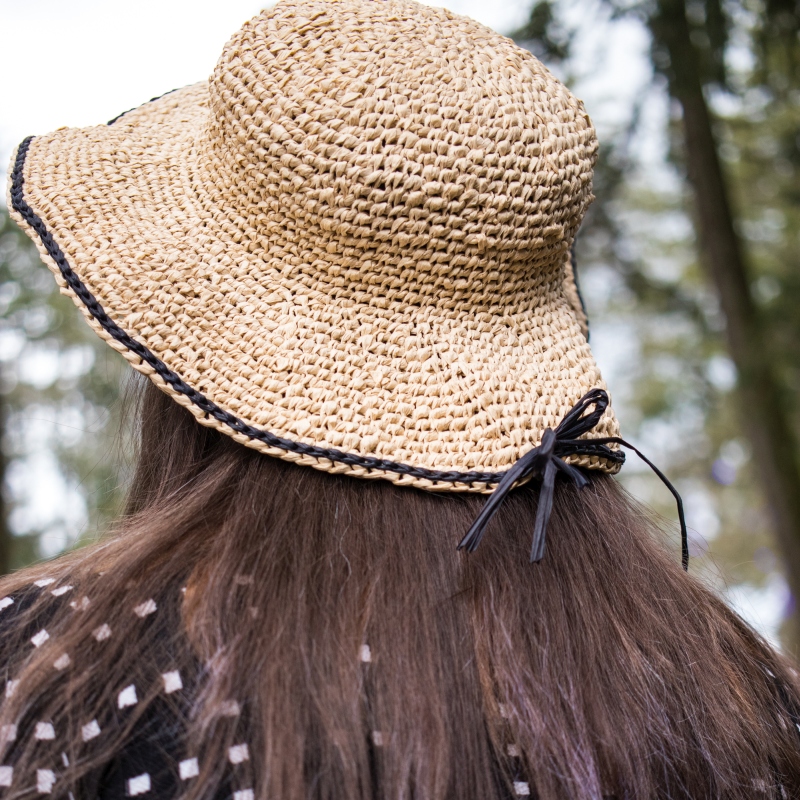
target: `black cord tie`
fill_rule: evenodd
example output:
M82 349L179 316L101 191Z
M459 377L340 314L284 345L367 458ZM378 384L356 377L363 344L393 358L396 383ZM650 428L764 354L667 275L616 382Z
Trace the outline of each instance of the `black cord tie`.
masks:
M584 434L595 428L609 404L608 394L603 389L593 389L581 398L554 430L550 428L545 430L541 443L523 456L506 472L458 547L472 553L478 546L490 521L510 491L519 483L534 475L542 477L542 485L536 517L530 558L531 562L539 562L544 555L546 529L552 509L556 475L559 470L580 490L590 483L582 471L564 461L563 457L571 455L596 455L620 462L620 454L609 448L608 444L615 443L632 450L648 465L670 491L676 500L681 532L682 566L688 571L689 556L688 537L682 500L679 493L663 473L635 447L619 437L578 439Z

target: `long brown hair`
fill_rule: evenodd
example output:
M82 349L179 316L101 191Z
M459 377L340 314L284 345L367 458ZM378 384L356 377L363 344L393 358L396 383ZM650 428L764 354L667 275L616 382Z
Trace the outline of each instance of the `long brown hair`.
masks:
M116 714L115 697L124 685L151 686L153 675L170 666L195 677L191 703L171 710L183 720L185 740L200 754L200 777L188 785L186 798L214 797L226 784L224 751L246 739L255 798L392 798L490 800L524 792L540 798L736 798L800 796L800 740L796 723L800 697L793 669L692 576L684 575L653 520L608 476L596 475L581 493L565 483L557 486L545 560L532 566L526 558L538 497L534 486L512 492L478 551L469 557L454 548L485 500L479 497L435 494L328 474L262 456L195 422L188 412L148 383L141 394L138 462L126 512L111 533L97 544L2 580L0 595L14 595L25 609L3 633L2 669L14 683L0 710L0 725L17 725L17 739L4 743L0 762L31 776L50 744L26 735L35 720L49 719L71 745L55 788L62 794L121 750L135 720L160 703L158 691L147 692L124 723ZM60 596L27 588L41 577L72 588ZM79 730L91 719L109 734L82 744ZM35 649L27 640L43 624L50 638ZM132 610L151 600L160 610L144 619ZM36 782L32 776L7 792L22 796ZM99 643L95 634L105 624L110 634ZM234 700L242 713L225 713Z

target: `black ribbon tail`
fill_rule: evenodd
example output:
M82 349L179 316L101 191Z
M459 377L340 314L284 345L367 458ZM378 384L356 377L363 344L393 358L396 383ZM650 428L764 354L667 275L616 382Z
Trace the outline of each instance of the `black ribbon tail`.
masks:
M541 456L542 449L541 445L534 448L518 460L504 475L502 479L492 493L477 518L459 544L457 550L465 549L471 553L478 547L489 523L509 493L519 481L523 480L536 470Z
M563 471L578 489L585 488L589 483L588 478L577 468L557 457L553 456L546 464L535 521L534 533L531 550L530 561L532 563L541 561L545 551L545 537L552 510L556 477L558 470Z
M595 437L588 439L579 438L597 426L608 405L608 395L603 389L594 389L584 395L565 416L555 430L549 428L544 431L541 444L524 455L505 473L482 510L457 548L472 552L477 548L490 521L512 489L519 483L535 473L542 477L542 484L535 522L530 558L531 562L539 562L544 555L546 530L552 511L556 473L562 470L578 489L584 488L590 482L582 471L561 459L571 455L593 455L611 459L619 463L623 460L622 455L608 448L608 443L616 443L633 451L650 467L675 498L680 522L683 568L688 572L689 558L688 535L682 500L679 493L663 473L638 449L620 437Z
M589 479L580 469L564 461L560 458L554 458L553 461L558 469L566 473L567 476L579 490L589 485Z
M458 550L465 549L470 553L474 552L480 543L484 535L486 527L502 503L505 497L510 490L510 487L504 487L505 480L503 480L495 489L466 534L457 546Z
M689 562L689 555L688 532L682 499L678 491L665 475L644 454L631 444L619 437L605 437L599 441L617 443L635 452L639 458L647 464L671 493L675 499L678 512L681 535L681 541L682 563L683 569L688 572Z
M554 491L557 469L555 460L549 460L545 468L537 510L530 556L530 562L540 562L544 555L546 531L553 505Z

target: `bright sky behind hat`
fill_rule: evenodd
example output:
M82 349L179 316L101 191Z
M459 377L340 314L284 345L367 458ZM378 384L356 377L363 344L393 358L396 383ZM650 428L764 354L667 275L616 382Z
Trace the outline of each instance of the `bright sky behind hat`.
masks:
M11 151L25 136L43 134L62 126L82 127L99 124L166 91L208 78L227 39L249 18L271 3L260 0L195 0L140 0L134 3L115 0L39 0L23 3L12 0L0 0L0 29L5 33L0 44L0 56L6 78L0 82L0 178L4 182ZM584 100L602 141L605 120L617 121L628 112L632 96L647 78L646 38L637 26L624 21L599 35L594 23L586 41L574 49L587 61L577 94ZM523 23L533 0L426 0L427 4L443 6L472 18L504 34ZM585 18L592 0L568 0L564 8L578 22Z
M134 3L115 0L38 0L22 3L11 0L0 0L0 28L4 33L0 50L6 78L0 84L0 157L4 174L12 148L28 134L43 134L62 126L82 127L97 124L166 91L208 78L227 39L249 18L273 3L256 0L193 0L140 0ZM493 3L482 0L453 0L432 3L471 17L502 33L523 22L529 4L523 0L507 0Z

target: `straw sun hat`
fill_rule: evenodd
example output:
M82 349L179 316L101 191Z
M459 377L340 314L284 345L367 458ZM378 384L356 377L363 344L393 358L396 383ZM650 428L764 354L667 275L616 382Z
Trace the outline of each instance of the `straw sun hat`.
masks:
M591 352L570 266L570 247L589 202L597 147L594 129L582 105L530 52L468 18L406 0L284 0L245 24L228 42L210 80L169 93L98 127L66 129L24 140L13 157L8 206L96 332L199 420L264 453L331 472L379 478L430 489L489 492L588 392L605 388ZM624 457L610 440L619 430L603 391L591 428L571 431L586 444L557 451L572 465L616 473Z
M266 453L326 470L440 489L483 491L559 422L585 392L604 385L589 348L571 274L569 248L589 202L597 139L582 105L528 51L470 19L407 1L285 0L249 22L228 42L211 79L157 98L103 126L59 130L22 143L13 162L9 207L97 333L204 423ZM584 467L616 471L619 460L576 454L570 460ZM599 437L617 434L617 424L609 408L594 431Z

